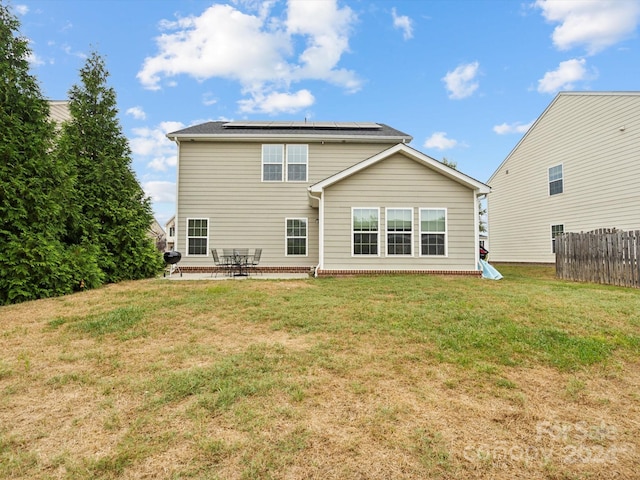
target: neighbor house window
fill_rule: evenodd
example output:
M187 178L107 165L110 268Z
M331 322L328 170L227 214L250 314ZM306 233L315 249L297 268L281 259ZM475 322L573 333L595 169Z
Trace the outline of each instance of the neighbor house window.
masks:
M421 255L426 256L447 256L447 222L446 209L420 209L420 228L421 250Z
M562 164L549 168L548 174L549 178L549 195L554 195L558 194L563 193L563 168Z
M353 255L378 255L379 213L379 208L352 208L352 229Z
M293 144L295 145L287 145L286 151L287 153L286 157L287 171L287 181L307 181L308 148L308 145Z
M308 236L307 223L308 223L306 218L292 218L290 219L286 219L286 255L307 255L307 240Z
M262 145L262 181L283 181L284 150L284 145Z
M208 219L200 218L193 219L187 219L187 255L207 255L208 247Z
M306 182L308 170L308 145L304 144L293 144L289 145L277 144L266 144L262 146L262 180L266 182L277 182L288 181L293 182L297 181Z
M563 234L564 232L564 225L562 224L559 224L555 225L551 225L551 239L552 253L556 253L556 237Z
M387 208L386 213L387 255L412 255L412 225L413 209L409 208Z

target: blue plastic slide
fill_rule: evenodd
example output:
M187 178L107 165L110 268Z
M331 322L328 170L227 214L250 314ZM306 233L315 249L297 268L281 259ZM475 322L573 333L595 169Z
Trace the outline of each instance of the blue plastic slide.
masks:
M503 278L502 274L501 274L492 266L484 260L480 259L479 262L479 266L482 271L482 277L487 279L498 280Z

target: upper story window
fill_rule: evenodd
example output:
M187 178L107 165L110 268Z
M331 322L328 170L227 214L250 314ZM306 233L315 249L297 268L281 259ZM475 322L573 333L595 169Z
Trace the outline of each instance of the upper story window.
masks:
M420 227L421 249L421 255L426 256L447 256L447 220L446 209L420 209Z
M549 195L554 195L558 194L563 193L563 168L562 164L549 168L548 172L549 182Z
M262 145L262 181L283 181L284 150L284 145Z
M287 169L287 181L298 181L307 182L308 146L309 145L294 144L296 145L287 145L286 151L287 153L286 157Z
M387 255L412 255L412 238L413 240L412 229L413 208L386 208Z
M208 219L204 218L192 218L187 220L187 255L207 255L208 247Z
M268 182L271 181L279 182L286 181L294 182L298 181L303 182L307 182L308 160L308 145L304 144L292 144L288 145L278 144L266 144L262 146L262 181Z
M377 256L379 250L378 246L379 240L379 208L352 208L352 249L353 255L372 255Z

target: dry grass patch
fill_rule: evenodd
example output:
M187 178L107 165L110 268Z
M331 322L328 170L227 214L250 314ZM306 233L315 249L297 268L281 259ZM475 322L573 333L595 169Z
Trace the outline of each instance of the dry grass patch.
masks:
M556 281L548 269L510 268L501 282L431 277L328 279L301 281L197 282L146 281L126 283L66 297L0 308L3 323L0 341L0 478L153 478L264 479L424 478L543 479L633 478L639 458L640 409L640 291Z

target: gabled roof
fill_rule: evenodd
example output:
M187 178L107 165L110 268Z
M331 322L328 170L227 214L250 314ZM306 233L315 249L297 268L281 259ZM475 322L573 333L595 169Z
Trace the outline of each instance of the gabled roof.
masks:
M526 140L548 113L562 97L582 97L584 98L609 96L609 97L632 96L640 96L640 91L585 91L569 91L567 92L559 92L553 100L531 126L490 177L487 183L490 184L494 178L505 165L518 149L522 143Z
M411 147L404 144L397 144L392 147L329 177L307 188L310 194L315 194L322 193L324 189L373 165L386 159L395 154L399 153L469 188L474 190L479 194L486 194L490 193L490 187L487 185L434 159Z
M168 138L175 141L195 140L214 141L330 141L345 141L383 143L408 143L412 140L411 136L384 124L369 122L328 122L254 121L231 122L217 121L200 124L167 134Z

